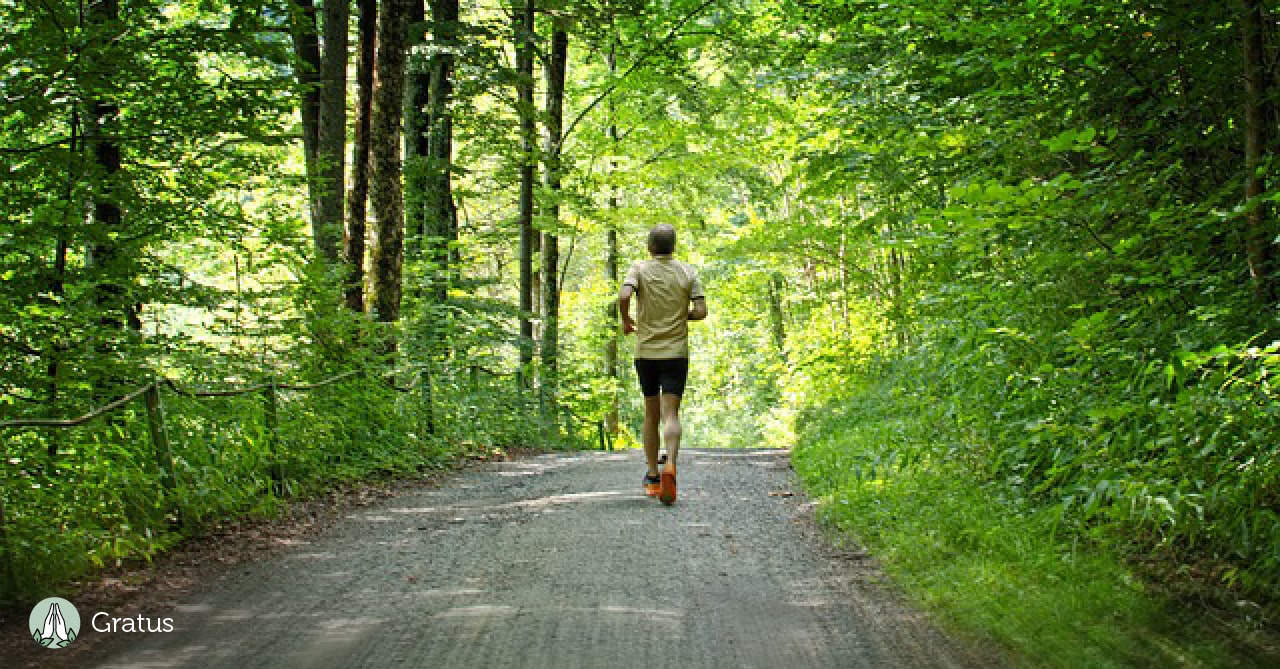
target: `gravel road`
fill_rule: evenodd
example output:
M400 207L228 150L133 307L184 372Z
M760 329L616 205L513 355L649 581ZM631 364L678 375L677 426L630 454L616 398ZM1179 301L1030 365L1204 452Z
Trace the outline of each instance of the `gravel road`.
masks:
M637 452L555 454L490 464L455 475L439 486L412 491L351 512L323 535L231 572L199 589L175 609L151 614L173 618L173 633L113 635L93 657L100 668L338 668L373 667L574 669L752 668L905 669L988 667L993 665L946 638L892 594L868 559L832 549L822 541L783 451L687 450L682 453L680 500L670 509L641 494L642 456Z

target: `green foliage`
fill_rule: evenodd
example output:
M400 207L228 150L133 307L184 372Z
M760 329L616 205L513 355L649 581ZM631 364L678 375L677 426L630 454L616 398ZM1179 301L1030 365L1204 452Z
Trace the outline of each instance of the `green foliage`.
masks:
M691 255L710 290L711 319L694 328L694 369L688 405L689 441L699 445L793 445L797 467L840 525L868 542L947 609L1049 666L1248 666L1260 648L1233 628L1191 629L1171 601L1193 599L1248 625L1273 625L1280 590L1277 426L1275 304L1258 300L1246 261L1242 217L1260 203L1243 201L1240 35L1235 6L1182 4L1166 7L1051 1L1005 5L961 2L795 3L751 8L736 18L741 34L716 43L738 56L703 88L718 112L694 129L662 128L678 147L709 146L715 157L679 153L669 166L695 186L670 187L659 164L627 172L628 183L663 184L631 221L672 220L694 229ZM1067 631L1033 627L1060 610L1073 621Z
M176 479L174 489L166 489L141 406L65 431L24 430L11 437L2 471L8 548L4 555L18 575L16 590L0 593L3 598L39 591L88 571L128 559L148 558L176 542L239 515L271 515L281 507L276 491L291 497L307 497L337 482L371 477L410 476L443 468L459 456L484 456L494 449L528 444L538 424L531 407L513 406L511 391L480 378L474 386L437 380L434 433L427 425L426 397L417 389L405 392L391 388L376 372L310 390L277 390L274 432L266 417L267 400L263 390L232 397L191 397L166 391L162 396Z
M861 381L844 398L808 412L792 460L800 477L820 501L819 514L824 523L873 552L911 595L940 612L957 631L982 639L993 638L1030 667L1269 667L1278 659L1263 637L1254 636L1263 619L1227 624L1151 585L1116 553L1113 542L1080 530L1070 509L1061 504L1044 504L1005 480L975 478L969 451L974 447L962 440L954 405L918 386L912 374L864 368Z
M781 391L756 403L779 405L799 425L841 403L867 404L870 391L850 391L851 379L875 378L885 414L859 417L854 436L828 448L816 432L822 477L834 487L915 466L944 470L991 494L1060 518L1054 531L1129 558L1186 589L1224 592L1270 607L1279 594L1276 455L1276 308L1256 299L1244 256L1242 196L1240 50L1235 11L1217 4L1163 9L1084 2L998 4L957 2L805 3L760 18L789 37L762 69L761 88L790 95L790 112L805 122L773 143L782 171L730 220L766 222L725 228L735 288L760 294L741 269L757 263L786 277L787 329L785 370L761 375ZM766 312L759 303L734 307L736 335L753 342L729 356L765 363ZM731 389L734 398L752 397L752 390Z

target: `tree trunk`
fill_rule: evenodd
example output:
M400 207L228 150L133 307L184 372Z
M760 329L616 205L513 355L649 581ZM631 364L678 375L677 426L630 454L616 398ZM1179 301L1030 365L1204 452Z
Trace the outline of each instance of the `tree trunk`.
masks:
M364 268L370 159L370 137L377 24L377 0L358 0L358 17L357 102L354 143L352 161L352 184L348 202L347 226L344 241L344 252L347 269L345 288L345 301L348 308L357 312L364 312Z
M344 224L344 209L348 43L350 0L326 0L324 7L324 52L320 66L319 115L317 126L316 170L318 178L313 181L312 187L319 189L318 196L312 196L317 205L313 225L314 243L321 256L332 265L337 265L341 259Z
M781 274L775 273L770 275L767 288L772 338L777 352L786 361L786 352L785 348L786 338L784 314L782 306L782 298L783 280Z
M838 209L840 225L840 238L838 255L839 265L838 275L840 290L840 301L842 321L846 332L851 332L851 325L849 303L848 240L847 242L848 220L849 215L846 210L844 197L840 196L838 200Z
M534 23L535 11L534 0L526 0L513 28L516 51L516 71L517 107L521 145L521 158L518 206L519 242L519 268L520 354L521 368L526 373L530 368L533 356L533 332L531 319L533 311L533 282L532 259L534 244L533 212L535 127L534 120L534 85L533 74L534 52Z
M891 282L893 286L894 302L893 309L897 323L897 333L900 350L905 351L909 343L908 318L907 310L906 265L905 255L897 248L890 250L890 262Z
M605 420L608 432L616 438L619 430L619 419L620 409L618 392L621 382L618 360L618 341L620 334L620 320L617 302L611 298L608 303L607 336L605 344L604 357L605 374L613 380L610 401ZM605 273L610 291L616 291L619 287L617 212L619 204L617 188L611 185L611 190L606 218L606 240ZM607 131L615 155L617 155L619 140L614 104L611 99L608 104L609 124ZM617 75L617 40L616 35L606 58L611 79ZM616 161L610 159L609 170L611 174L616 168Z
M305 167L308 184L309 207L313 230L313 239L320 240L320 232L316 226L320 218L318 197L320 190L316 185L319 148L320 104L320 79L322 66L317 27L316 10L313 0L296 0L296 6L290 8L290 31L297 61L296 76L302 90L300 108Z
M457 236L456 212L451 191L452 117L449 108L453 87L454 54L451 50L455 46L459 12L458 0L430 0L431 16L431 55L426 64L411 63L409 82L409 117L407 123L406 151L409 158L406 179L407 223L427 264L426 284L431 301L438 304L445 302L448 294L451 243ZM425 13L416 20L425 20Z
M405 155L405 217L411 255L425 251L427 234L425 214L425 200L429 126L428 116L430 79L430 70L419 56L408 59L406 75L404 151ZM427 46L425 31L427 0L409 0L409 14L407 22L413 33L409 41L411 46Z
M86 148L91 148L97 173L91 199L91 219L86 247L85 266L93 283L91 295L98 315L98 323L104 329L94 348L102 357L101 377L92 381L96 401L103 401L118 393L133 369L126 369L119 347L124 343L126 329L140 330L139 306L131 301L126 283L132 281L132 268L119 241L126 236L116 180L122 164L120 147L112 138L119 134L119 108L114 102L98 98L90 102ZM96 0L87 6L86 21L93 26L109 25L119 20L119 0ZM51 444L50 455L56 454L56 444Z
M1269 305L1275 299L1274 282L1274 252L1273 243L1276 233L1272 228L1267 205L1259 197L1265 192L1265 175L1258 174L1273 140L1274 109L1271 100L1274 83L1266 61L1266 18L1263 5L1259 0L1242 0L1243 15L1241 23L1244 61L1245 107L1244 123L1245 143L1245 193L1248 205L1245 217L1245 240L1247 261L1255 299L1263 305Z
M544 177L549 199L545 211L545 223L547 230L543 233L542 248L543 331L541 352L544 396L554 418L558 414L555 410L558 370L558 319L560 288L558 284L559 252L557 228L559 224L561 185L561 141L563 129L563 104L568 55L568 34L562 20L557 18L554 23L549 58L545 67L546 83L546 140Z
M451 252L458 237L456 208L452 195L451 182L453 125L450 106L453 89L454 53L459 16L459 0L431 0L433 43L438 47L431 60L428 115L429 129L427 140L427 174L425 200L425 214L431 259L437 274L434 296L438 304L446 301L451 274Z
M112 182L121 168L121 155L119 147L110 137L118 133L119 108L115 103L99 99L92 102L90 112L90 129L86 138L93 151L95 163L101 172L101 182L95 190L92 203L93 232L87 250L87 264L93 268L97 279L95 298L100 314L100 324L116 329L123 329L126 325L135 330L141 329L137 306L129 302L126 288L122 285L121 250L114 239L121 235L123 223L122 211L116 200L115 186ZM119 0L98 0L89 5L87 18L91 24L102 25L119 20Z
M376 55L377 69L371 128L372 174L371 203L377 222L377 238L373 256L374 284L373 312L377 320L384 322L399 320L402 288L405 218L402 184L402 163L400 149L402 123L407 39L407 19L411 8L406 0L385 0L378 18Z
M621 383L619 356L620 317L617 302L612 296L619 286L617 214L618 198L615 191L609 198L609 209L606 236L606 251L605 268L610 294L604 360L605 374L613 380L610 400L606 415L606 426L611 435L618 435L620 406L618 393ZM616 126L610 125L610 136L616 139Z

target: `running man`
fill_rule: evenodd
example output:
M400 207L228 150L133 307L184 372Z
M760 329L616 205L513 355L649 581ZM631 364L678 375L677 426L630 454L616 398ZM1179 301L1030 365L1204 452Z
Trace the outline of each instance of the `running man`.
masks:
M659 224L649 232L647 245L651 258L631 265L620 290L619 304L624 334L636 333L635 366L644 397L643 441L648 469L643 481L646 495L658 497L667 506L676 500L676 465L682 431L679 416L680 404L688 373L688 321L705 319L707 315L705 297L695 269L691 266L673 259L676 242L676 231L672 225ZM659 442L665 443L667 458L664 468L659 472ZM638 302L636 319L632 319L630 306L633 294Z

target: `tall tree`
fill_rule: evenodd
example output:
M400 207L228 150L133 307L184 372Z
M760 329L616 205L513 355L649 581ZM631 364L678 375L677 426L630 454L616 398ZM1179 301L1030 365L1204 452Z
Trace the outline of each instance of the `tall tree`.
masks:
M604 351L605 374L612 380L608 409L606 415L606 427L611 435L617 435L619 427L619 398L618 393L621 383L618 353L620 330L619 312L616 300L609 298L607 309L606 335ZM619 203L617 184L610 186L606 227L604 271L610 292L618 288L619 266L617 218ZM617 123L615 103L611 98L608 102L608 125L606 131L611 153L616 155L620 142ZM606 55L606 63L610 80L617 75L617 53L619 40L615 29L611 33L609 49ZM608 167L611 175L617 170L616 160L611 157Z
M384 0L378 19L376 57L377 66L371 129L372 174L371 185L371 204L377 220L377 235L373 258L373 311L378 321L393 322L400 318L405 222L400 145L402 126L409 16L411 8L408 0Z
M429 131L428 109L430 102L430 59L421 56L435 46L428 41L427 14L428 0L409 0L409 41L411 56L406 64L404 138L405 172L405 208L406 230L410 240L410 253L425 252L427 236L425 210Z
M406 153L408 157L406 188L407 224L429 266L426 282L431 299L436 303L443 303L447 297L451 249L457 237L456 207L453 201L451 175L453 144L452 100L455 52L458 47L459 4L457 0L430 0L431 17L426 62L411 62L408 93L410 112L407 120ZM416 17L421 22L425 15Z
M520 152L518 210L519 244L519 284L520 360L522 372L528 373L533 359L533 255L535 243L535 232L533 224L534 207L535 145L536 138L533 70L534 66L535 10L534 0L525 0L513 20L513 36L516 54L516 109L519 120Z
M318 198L321 189L316 185L319 149L320 107L320 98L322 59L319 42L317 12L313 0L295 0L290 4L289 24L296 61L295 70L298 83L301 90L299 108L302 124L302 136L305 168L308 181L309 213L312 221L314 241L322 238L317 226L320 208Z
M324 5L324 45L321 51L316 7L313 0L296 0L290 11L290 30L297 60L296 75L302 91L300 107L303 130L303 142L313 240L320 257L336 265L342 252L346 120L346 74L348 59L349 0L335 0Z
M458 237L457 213L452 188L453 120L451 108L453 92L455 52L458 48L459 12L459 0L431 0L433 49L430 65L426 177L424 207L431 261L438 275L435 297L436 302L445 302L451 271L452 250Z
M562 145L565 83L568 60L568 34L564 18L557 14L553 19L552 35L549 54L544 69L546 81L546 131L544 155L544 184L547 190L547 200L543 218L545 229L542 234L541 269L543 299L542 310L543 323L541 353L544 395L548 408L554 408L558 372L560 291L558 278L559 266L559 241L558 230L561 206L562 174L561 153Z
M311 186L321 190L315 199L317 203L316 213L318 220L313 222L316 248L325 259L336 266L339 262L343 252L345 168L347 109L347 82L350 0L325 0L323 8L324 24L324 38L322 60L320 66L319 119L318 117L316 168L319 180Z
M357 87L356 115L352 161L352 183L348 201L348 214L344 239L344 258L347 268L344 292L347 307L353 311L364 312L364 270L370 159L370 135L374 81L375 50L377 33L377 0L357 0L358 17L357 25L358 54L356 75Z
M122 167L120 146L113 137L118 135L120 108L99 91L90 102L90 130L86 139L92 150L99 177L92 204L92 232L86 262L98 277L95 298L100 315L100 323L110 327L140 329L139 305L129 298L129 291L121 282L129 280L120 266L126 261L120 244L123 237L123 213L118 199L120 195L116 181ZM87 6L87 19L97 34L104 37L112 24L120 19L119 0L96 0Z

